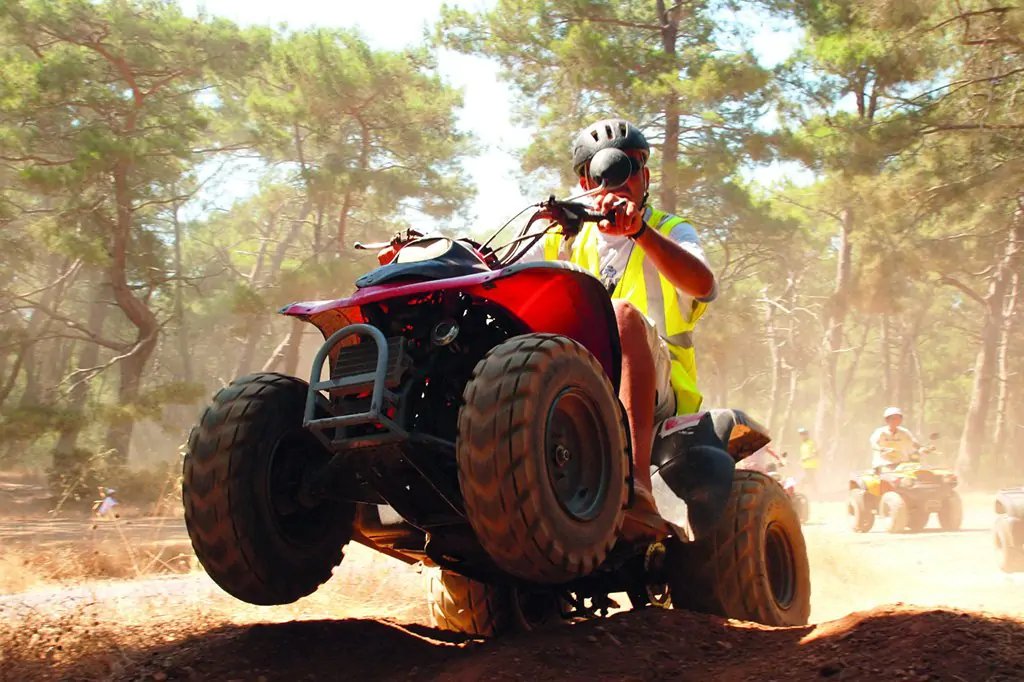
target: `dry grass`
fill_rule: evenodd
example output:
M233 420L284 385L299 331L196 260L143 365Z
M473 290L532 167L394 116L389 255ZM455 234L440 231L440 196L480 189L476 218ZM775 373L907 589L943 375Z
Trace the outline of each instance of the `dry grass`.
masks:
M179 665L179 658L191 656L189 648L202 645L206 633L256 624L341 618L390 617L408 623L427 622L422 580L416 570L357 546L347 549L345 559L330 581L315 594L294 604L276 607L255 607L228 597L203 574L197 573L165 581L144 580L133 584L113 581L77 583L75 593L46 592L41 599L0 599L0 680L105 679L152 679L150 675L164 671L173 679L189 679L189 672ZM114 570L131 570L129 565Z
M187 545L176 544L136 546L127 551L121 542L99 541L39 548L25 547L9 547L0 549L0 595L18 593L49 586L66 586L84 581L110 579L130 579L159 574L185 574L195 569L196 563Z

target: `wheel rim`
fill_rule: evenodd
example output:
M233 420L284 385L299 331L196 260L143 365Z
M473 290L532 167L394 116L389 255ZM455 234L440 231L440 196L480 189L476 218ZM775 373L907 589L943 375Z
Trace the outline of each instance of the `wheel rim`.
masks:
M545 456L549 481L560 506L573 518L580 521L591 521L600 514L609 485L611 449L604 426L599 420L597 406L583 391L571 386L558 394L548 412L545 433Z
M796 572L792 546L788 536L783 527L775 523L771 523L766 530L764 553L768 579L773 599L780 608L788 608L792 603L795 595L796 585Z
M275 445L271 453L268 467L267 488L268 511L272 522L283 539L295 546L310 546L318 543L333 520L332 506L327 500L311 507L301 503L301 493L309 475L327 463L329 456L317 443L311 443L309 435L302 431L292 431L282 436Z

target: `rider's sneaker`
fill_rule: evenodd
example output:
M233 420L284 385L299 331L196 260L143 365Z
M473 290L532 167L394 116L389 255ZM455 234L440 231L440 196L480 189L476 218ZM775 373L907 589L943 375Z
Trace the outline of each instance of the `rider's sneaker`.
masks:
M622 539L629 541L636 541L644 539L656 539L665 535L669 530L669 526L659 512L652 492L638 485L634 491L634 502L632 507L626 511L622 529Z

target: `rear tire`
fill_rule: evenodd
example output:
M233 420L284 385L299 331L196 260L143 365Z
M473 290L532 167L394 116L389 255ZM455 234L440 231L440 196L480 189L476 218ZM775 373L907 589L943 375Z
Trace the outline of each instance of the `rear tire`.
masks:
M848 502L848 513L851 518L851 526L854 531L860 533L865 533L871 530L875 521L875 512L868 506L866 490L861 489L851 489Z
M190 434L184 465L182 491L186 526L197 558L211 578L230 595L254 605L276 605L290 603L315 591L332 573L343 557L343 548L352 536L355 505L327 499L312 507L302 506L297 497L304 473L327 462L331 456L301 424L308 384L298 379L270 372L239 378L217 393Z
M673 607L774 626L806 625L810 614L810 571L805 542L796 512L783 489L766 475L756 471L736 470L728 506L714 533L709 537L689 544L673 538L668 544L669 589Z
M944 531L959 531L962 525L963 515L962 499L957 492L953 491L944 501L937 514L940 526Z
M559 604L556 592L545 593L520 587L490 585L475 581L452 571L432 568L427 570L428 606L431 625L439 629L479 637L491 638L511 632L530 632L545 626L559 617Z
M511 616L507 591L497 586L477 582L454 572L434 568L427 570L428 607L431 626L439 629L479 637L493 637L505 633L511 625Z
M899 493L890 490L882 495L879 504L879 515L886 519L886 530L890 533L902 533L907 527L909 516L908 506L905 500Z
M542 584L564 583L591 573L604 561L620 531L627 494L628 434L623 427L618 400L600 364L585 348L568 338L544 333L517 336L492 349L478 364L464 394L465 403L460 412L457 454L460 484L468 518L483 548L502 570L525 581Z
M1001 514L997 519L993 532L996 549L999 553L999 566L1002 571L1007 573L1024 572L1024 520L1011 517Z

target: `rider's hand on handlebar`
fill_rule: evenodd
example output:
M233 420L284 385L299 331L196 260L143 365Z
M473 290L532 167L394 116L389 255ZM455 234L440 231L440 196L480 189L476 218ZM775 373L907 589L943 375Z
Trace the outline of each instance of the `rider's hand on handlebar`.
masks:
M598 222L598 228L602 233L610 235L635 235L642 227L642 213L634 202L611 193L598 195L595 211L606 214L614 214L615 218L614 223L608 220L602 220Z

